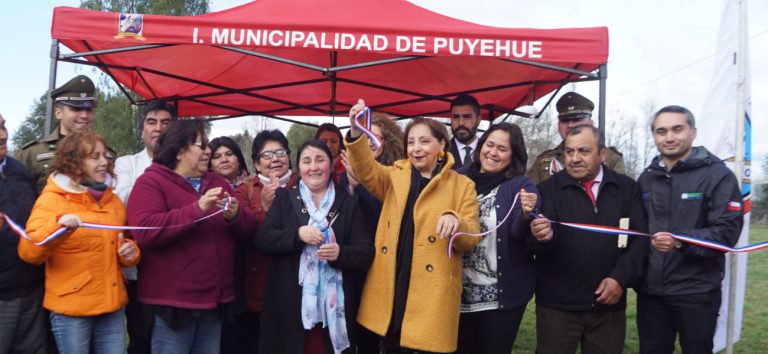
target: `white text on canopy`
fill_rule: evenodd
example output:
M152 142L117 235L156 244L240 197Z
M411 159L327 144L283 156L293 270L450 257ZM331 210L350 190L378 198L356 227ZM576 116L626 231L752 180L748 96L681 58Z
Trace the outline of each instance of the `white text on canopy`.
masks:
M324 49L406 53L420 55L444 55L502 57L512 58L543 59L543 41L538 41L461 37L439 37L349 33L235 28L218 28L202 29L211 31L207 34L201 32L196 26L192 32L192 43L231 46Z

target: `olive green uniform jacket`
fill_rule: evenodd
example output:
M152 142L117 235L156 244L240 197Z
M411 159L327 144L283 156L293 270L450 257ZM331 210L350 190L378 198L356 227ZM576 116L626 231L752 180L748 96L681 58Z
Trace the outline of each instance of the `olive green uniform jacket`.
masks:
M56 129L55 131L43 139L38 141L32 141L24 145L16 158L25 165L30 171L36 184L38 194L41 193L47 182L48 177L53 171L52 165L58 142L65 137L60 134L59 129Z
M36 184L38 196L41 193L47 182L49 176L53 171L52 165L58 144L65 136L61 135L58 128L55 131L43 139L38 141L36 140L26 143L18 154L17 159L25 165L30 171ZM114 163L116 156L116 152L107 145L108 157Z
M561 142L558 146L542 153L538 156L526 174L533 182L536 186L558 171L564 169L564 142ZM625 167L622 154L614 147L607 147L606 160L603 164L615 172L625 175Z

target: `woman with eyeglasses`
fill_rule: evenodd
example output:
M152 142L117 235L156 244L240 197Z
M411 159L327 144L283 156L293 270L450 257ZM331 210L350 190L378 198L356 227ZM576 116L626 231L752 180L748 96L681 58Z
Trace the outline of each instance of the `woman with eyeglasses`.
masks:
M249 173L246 162L239 146L231 137L223 136L214 139L210 142L211 156L209 168L217 174L225 178L230 184L233 189L235 189L245 182L249 175Z
M195 352L218 353L220 348L221 323L219 308L234 301L233 276L236 237L252 237L256 229L256 219L250 211L240 208L228 181L208 169L211 154L203 123L196 120L178 120L172 122L159 138L152 163L137 180L129 198L128 219L130 225L160 227L160 229L134 231L134 236L144 251L144 258L138 268L138 300L153 309L155 318L151 339L152 353L186 353ZM222 214L200 219L223 210Z
M278 189L296 186L297 178L291 169L289 142L280 130L266 130L258 133L253 140L251 157L255 174L236 190L235 195L245 208L253 211L258 221L259 227L264 220L273 203ZM271 257L258 251L251 241L246 249L245 268L245 303L247 312L240 317L238 332L246 335L247 339L239 343L239 347L246 348L252 352L258 347L260 316L262 311L264 294L267 282L267 273Z
M296 186L278 189L274 201L255 239L256 248L272 256L264 300L259 349L260 353L281 354L308 354L355 353L355 322L357 307L358 273L364 272L370 264L374 250L367 233L361 213L354 200L332 180L332 154L326 145L318 140L311 140L299 146L297 160L300 180Z

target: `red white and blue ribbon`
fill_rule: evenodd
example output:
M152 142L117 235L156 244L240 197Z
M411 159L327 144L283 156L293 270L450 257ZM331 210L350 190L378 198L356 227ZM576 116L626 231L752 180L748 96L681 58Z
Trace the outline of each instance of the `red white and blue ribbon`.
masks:
M483 237L497 230L500 226L504 224L510 216L518 200L519 194L518 192L515 196L511 207L503 219L494 228L490 229L485 232L481 233L474 233L458 232L451 235L449 239L448 246L448 257L451 258L453 254L453 244L457 236L465 235L466 236L479 237Z
M768 241L741 247L732 247L716 242L683 235L671 234L672 237L679 241L724 252L745 253L768 249ZM653 237L651 234L623 228L590 224L567 222L563 222L548 220L551 224L559 224L571 228L603 234L617 236L623 234L637 236ZM456 237L461 235L477 237L483 237L499 228L509 217L517 202L519 193L515 197L512 206L502 221L495 227L483 233L471 234L473 233L457 232L450 236L448 247L448 257L452 257L453 244ZM538 218L540 217L531 212L532 218Z
M356 113L354 122L356 127L362 131L366 135L367 135L377 149L381 147L382 144L378 136L371 131L372 126L371 111L370 107L364 107L363 109ZM364 126L361 122L361 119L366 116L366 123Z
M669 233L672 237L679 241L724 252L732 252L737 253L752 252L768 248L768 241L741 247L731 247L713 241L705 240L688 236ZM637 231L615 227L588 224L564 222L559 222L550 220L549 223L557 223L572 228L604 234L613 235L625 234L637 236L644 236L651 237L653 235Z
M96 223L85 222L81 222L80 227L92 229L113 230L154 230L168 228L174 228L186 226L199 222L224 212L228 208L231 203L231 197L227 197L223 206L220 210L188 223L166 226L148 227L117 225L108 225ZM3 212L2 216L12 231L20 237L24 238L31 242L35 245L40 246L45 244L65 234L69 230L65 227L59 228L39 242L33 242L32 238L26 233L24 227L18 224L5 214Z

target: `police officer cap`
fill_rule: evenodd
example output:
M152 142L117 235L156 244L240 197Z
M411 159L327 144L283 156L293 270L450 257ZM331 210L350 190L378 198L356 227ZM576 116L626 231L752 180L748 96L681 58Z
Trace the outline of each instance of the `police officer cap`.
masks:
M585 97L575 92L569 92L560 97L556 104L556 108L559 114L558 117L561 120L566 120L586 118L591 118L594 107L594 103Z
M84 75L79 75L68 81L68 82L52 91L51 95L55 102L59 103L59 102L73 107L93 109L97 105L94 96L95 87L91 79Z

